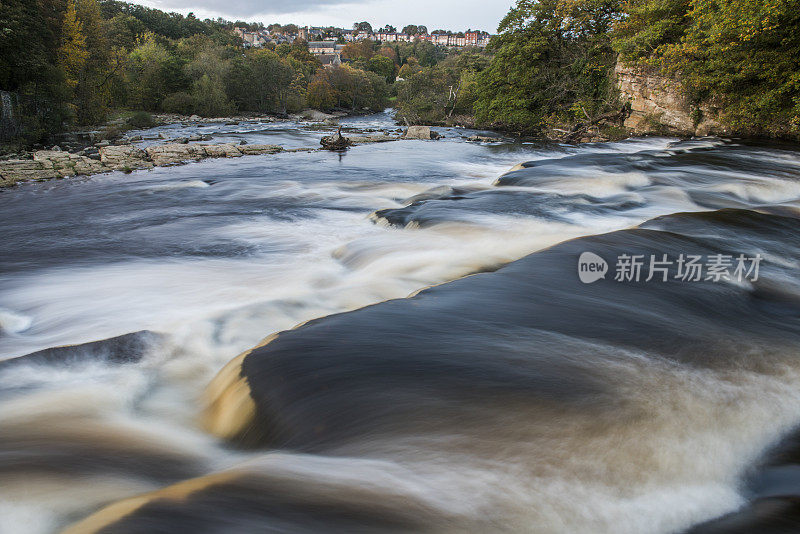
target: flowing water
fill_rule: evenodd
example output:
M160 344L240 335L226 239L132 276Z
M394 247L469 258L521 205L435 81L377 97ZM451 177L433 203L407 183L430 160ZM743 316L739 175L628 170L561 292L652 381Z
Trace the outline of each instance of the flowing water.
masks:
M444 130L440 142L404 141L358 146L345 153L302 151L23 185L0 192L0 533L50 533L78 523L75 532L243 532L463 531L677 533L773 494L752 481L753 470L800 422L800 275L800 153L790 146L769 146L714 139L682 140L653 138L571 147L506 140L479 144L464 141L474 131ZM612 278L620 254L683 254L763 256L758 280L617 282ZM307 123L251 123L236 125L174 125L143 132L143 144L203 132L217 142L258 142L313 149L327 132ZM611 264L606 278L588 286L578 282L577 259L584 250L597 253ZM348 131L394 130L389 114L342 120ZM272 334L288 330L270 343L234 360Z

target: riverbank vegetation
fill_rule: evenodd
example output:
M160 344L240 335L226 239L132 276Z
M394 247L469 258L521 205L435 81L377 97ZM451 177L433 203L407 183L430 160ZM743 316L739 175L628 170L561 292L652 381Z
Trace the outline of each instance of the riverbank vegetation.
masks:
M302 40L258 49L246 49L229 21L204 20L112 0L7 0L0 3L0 103L0 141L28 144L44 142L65 129L103 123L114 109L221 117L239 113L266 113L283 115L310 107L321 110L381 110L392 101L400 120L412 124L477 126L535 135L556 132L580 132L581 125L603 125L610 131L625 114L613 73L618 62L678 80L685 90L698 124L708 112L732 132L789 137L800 136L800 0L519 0L503 20L488 49L447 50L424 41L381 44L370 40L346 44L341 56L346 65L324 68Z
M583 124L593 124L605 117L621 117L622 103L615 87L614 72L618 60L628 65L676 79L684 89L698 123L707 111L732 132L797 138L800 133L800 0L518 0L501 24L486 56L460 59L418 69L397 88L400 116L410 122L474 125L537 135L550 131L571 131Z
M0 18L5 28L0 34L0 88L3 98L4 117L0 139L26 145L45 141L68 128L95 125L106 120L113 110L133 110L207 116L223 116L247 112L283 115L307 108L308 90L312 86L312 103L319 102L320 109L383 110L388 102L387 80L394 81L395 63L387 58L348 68L324 69L303 40L264 49L244 49L241 39L232 32L234 24L221 20L204 20L112 0L11 0L0 3Z

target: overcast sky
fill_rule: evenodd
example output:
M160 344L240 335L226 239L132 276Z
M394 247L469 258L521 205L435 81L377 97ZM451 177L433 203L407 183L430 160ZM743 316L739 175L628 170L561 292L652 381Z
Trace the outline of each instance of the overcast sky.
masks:
M303 25L351 27L354 22L365 20L377 28L389 24L401 28L408 24L426 25L430 31L435 29L464 30L469 28L495 32L500 21L515 0L292 0L288 1L278 0L133 0L137 3L168 11L177 11L185 14L191 11L201 18L215 18L220 16L230 20L242 20L269 24L275 22L283 24L292 22Z

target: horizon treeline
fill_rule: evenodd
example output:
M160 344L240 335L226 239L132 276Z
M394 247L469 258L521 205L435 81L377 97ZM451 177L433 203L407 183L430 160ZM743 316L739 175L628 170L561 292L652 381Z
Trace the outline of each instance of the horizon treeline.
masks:
M418 71L398 91L398 111L407 120L442 124L471 122L476 125L535 135L554 128L570 129L573 125L619 111L622 107L613 72L618 62L677 80L683 86L695 121L700 122L706 113L736 133L800 138L800 0L518 0L499 26L499 35L489 44L490 59L479 55L451 60Z

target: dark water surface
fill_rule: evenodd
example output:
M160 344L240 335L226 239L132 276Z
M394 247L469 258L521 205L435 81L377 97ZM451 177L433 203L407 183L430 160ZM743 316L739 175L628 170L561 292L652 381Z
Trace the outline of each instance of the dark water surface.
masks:
M503 140L490 144L467 143L468 131L448 130L441 142L404 141L355 147L346 153L302 152L207 161L178 167L23 185L0 192L0 533L87 532L519 532L564 533L795 532L800 480L795 430L800 423L800 154L791 147L757 145L714 139L680 141L658 137L568 148ZM677 259L680 255L761 257L758 278L685 281L669 276L617 281L614 268L620 255ZM162 127L166 137L206 132L215 139L314 147L325 132L309 124ZM610 263L606 277L588 285L578 279L578 257L589 251ZM342 121L353 131L394 129L388 114ZM279 331L271 342L233 359Z

